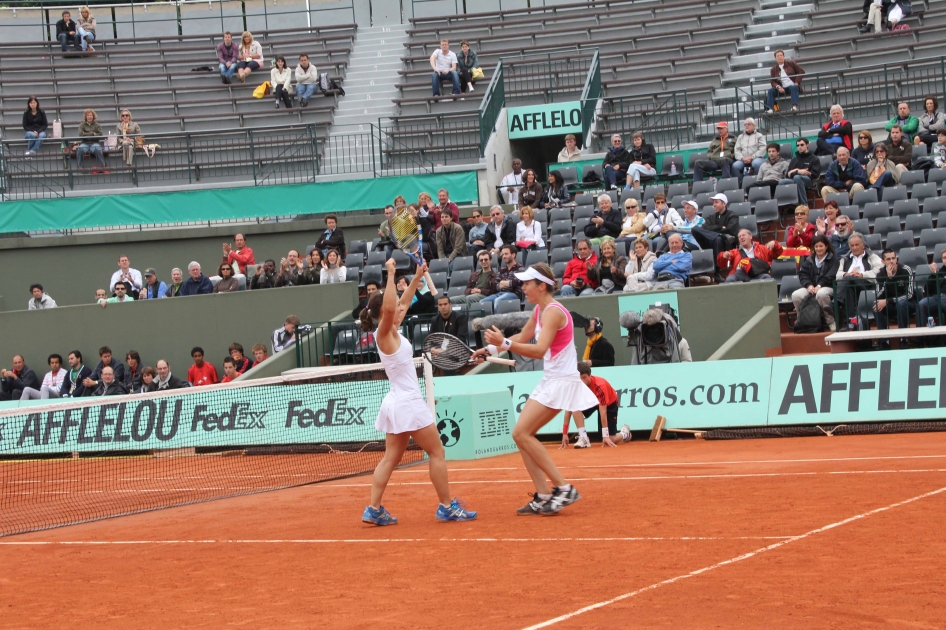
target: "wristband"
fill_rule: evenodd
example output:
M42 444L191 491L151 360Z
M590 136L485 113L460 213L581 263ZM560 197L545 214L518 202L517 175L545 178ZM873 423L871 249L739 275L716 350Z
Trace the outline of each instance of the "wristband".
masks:
M488 351L490 355L494 355L498 354L499 351L495 345L491 344L487 345L487 351Z
M512 345L512 341L508 338L504 338L504 339L501 345L501 349L504 350L508 350L510 349Z
M602 435L604 438L608 438L609 436L609 429L606 427L602 427L601 429Z

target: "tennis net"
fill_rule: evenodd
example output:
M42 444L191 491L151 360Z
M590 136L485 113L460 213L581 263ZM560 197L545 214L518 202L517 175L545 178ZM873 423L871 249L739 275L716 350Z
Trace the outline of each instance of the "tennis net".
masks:
M279 377L142 395L86 398L0 411L0 536L16 534L200 502L303 485L371 472L384 454L384 434L374 429L374 420L390 385L380 364L293 369ZM434 398L432 374L427 363L416 361L421 392L432 407ZM425 453L412 443L401 461L402 466L424 461Z
M753 427L719 428L695 432L699 438L710 440L756 439L761 438L829 436L938 432L946 431L946 421L927 420L929 421L907 421L839 424Z

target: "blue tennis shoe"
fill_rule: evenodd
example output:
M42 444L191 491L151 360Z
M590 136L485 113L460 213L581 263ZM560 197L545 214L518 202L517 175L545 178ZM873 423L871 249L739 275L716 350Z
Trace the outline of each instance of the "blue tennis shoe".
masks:
M478 512L467 511L464 504L455 497L448 508L443 505L439 505L436 514L436 518L441 521L468 521L476 519Z
M363 514L362 519L363 522L380 526L384 526L397 524L398 519L392 516L382 505L379 510L369 506L366 507Z

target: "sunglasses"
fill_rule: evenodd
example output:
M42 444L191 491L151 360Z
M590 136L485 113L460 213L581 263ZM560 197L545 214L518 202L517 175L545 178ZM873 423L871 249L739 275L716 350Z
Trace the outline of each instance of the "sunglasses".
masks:
M635 209L639 207L637 204L629 204L625 206L628 209Z
M796 215L794 216L807 216L807 213L799 212L794 214Z
M130 114L121 114L122 119L123 118L128 117L130 117Z

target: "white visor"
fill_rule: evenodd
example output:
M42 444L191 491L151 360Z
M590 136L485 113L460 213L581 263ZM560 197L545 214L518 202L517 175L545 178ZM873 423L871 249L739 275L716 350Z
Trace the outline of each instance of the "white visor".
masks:
M516 278L522 281L535 280L546 283L554 287L555 285L555 281L547 277L535 269L531 267L524 272L515 273Z

